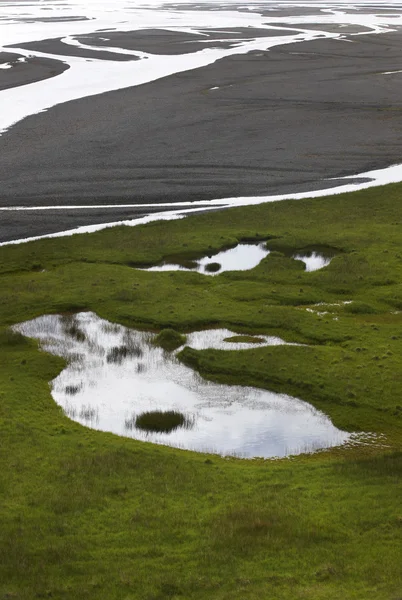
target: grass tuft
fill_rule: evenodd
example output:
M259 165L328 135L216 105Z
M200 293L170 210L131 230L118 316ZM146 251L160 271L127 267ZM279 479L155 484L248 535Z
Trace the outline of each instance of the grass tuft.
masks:
M214 273L219 271L221 268L221 264L216 262L210 262L212 263L207 263L204 268L206 272Z

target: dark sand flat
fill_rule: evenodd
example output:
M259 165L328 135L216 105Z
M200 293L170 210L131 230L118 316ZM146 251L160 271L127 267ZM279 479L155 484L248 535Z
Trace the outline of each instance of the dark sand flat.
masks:
M123 61L138 60L138 57L105 51L101 51L86 49L63 43L61 38L54 38L33 42L29 42L21 44L9 45L8 48L17 48L50 54L64 56L74 56L84 58L104 60Z
M96 46L115 46L126 49L142 51L153 54L166 55L182 54L196 52L206 48L228 48L237 43L230 40L246 40L261 37L270 37L288 34L281 31L266 29L242 28L233 28L229 30L224 28L215 30L201 30L200 34L195 34L156 29L149 29L127 32L106 32L76 37L80 43ZM228 40L226 43L217 40ZM295 32L288 31L290 35Z
M284 45L267 52L255 52L218 61L207 67L172 76L141 86L67 103L21 121L0 138L0 206L17 205L85 204L190 201L239 196L278 194L321 189L325 178L350 175L400 162L402 133L402 74L385 75L381 72L402 69L402 46L399 32L383 35L357 36L353 41L320 39L313 42ZM10 221L7 226L0 225L0 240L9 235ZM110 211L111 222L120 218ZM21 223L19 213L12 218ZM94 221L88 211L88 224Z
M0 65L8 64L17 60L23 58L21 55L13 53L5 52L0 52Z
M18 61L24 57L16 53L0 52L0 64L10 63L13 67L6 69L0 69L0 90L3 90L43 80L60 74L69 68L69 65L61 61L45 58L33 57L29 57L23 62Z

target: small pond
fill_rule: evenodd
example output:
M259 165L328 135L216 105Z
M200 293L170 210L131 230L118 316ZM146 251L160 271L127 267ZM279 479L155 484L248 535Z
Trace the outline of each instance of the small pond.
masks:
M156 334L130 329L103 320L88 312L72 316L50 315L20 324L14 328L25 335L39 340L43 349L66 359L69 364L51 384L53 398L70 418L86 426L138 439L192 450L244 457L280 457L340 445L349 439L351 435L334 427L328 417L305 402L288 396L250 387L222 385L207 381L176 358L175 353L169 353L153 344ZM258 343L231 343L223 340L237 335L227 329L196 332L188 334L186 344L198 349L210 347L236 349L284 344L282 339L266 336L258 336ZM154 432L144 430L140 425L145 413L154 411L169 413L177 424L171 431Z
M309 272L315 271L323 268L329 265L331 261L337 253L336 250L330 248L324 247L311 247L299 251L291 255L293 259L302 261L306 266L306 271Z
M193 267L188 267L178 264L164 264L148 268L147 271L161 271L182 270L186 271L190 270L209 275L214 275L219 274L225 271L248 270L253 268L259 264L270 252L266 247L265 242L256 244L239 244L233 248L225 250L213 255L206 256L195 261Z
M194 261L187 261L187 264L171 263L165 263L147 268L146 271L195 271L207 275L216 275L226 271L230 271L249 270L257 266L264 258L270 254L270 250L266 246L266 242L239 244L233 248L225 250L213 255L209 255ZM306 266L306 271L314 271L322 268L328 265L336 253L329 248L314 247L299 251L295 253L289 253L288 257L304 262Z

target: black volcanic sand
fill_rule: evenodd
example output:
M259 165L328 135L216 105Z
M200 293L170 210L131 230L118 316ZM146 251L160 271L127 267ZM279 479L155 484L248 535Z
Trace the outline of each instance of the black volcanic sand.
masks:
M70 67L66 63L52 59L35 57L28 57L23 63L17 60L24 57L14 53L0 52L0 64L11 63L13 67L6 69L0 69L0 90L3 90L43 80L58 75Z
M326 39L277 47L268 52L255 52L218 61L207 67L172 76L141 86L67 103L21 121L0 138L0 205L31 205L163 202L286 193L324 188L324 177L339 177L401 162L402 102L400 92L401 74L385 75L381 72L401 69L402 47L400 33L357 36L352 42ZM7 226L0 225L0 240L13 235L12 218L21 235L21 213L13 215ZM110 222L118 219L118 212L110 211Z
M148 29L126 32L106 32L80 36L76 38L80 43L96 46L116 46L124 49L141 51L153 54L172 55L196 52L206 48L229 48L238 42L233 40L247 40L260 37L272 37L280 35L287 35L286 31L266 29L240 28L234 28L211 30L200 30L203 35L156 29ZM226 42L216 41L224 39L229 40ZM295 32L289 31L289 35Z
M120 61L138 60L138 57L110 52L108 51L100 51L82 48L61 42L62 38L55 38L38 41L5 46L8 48L19 48L36 52L41 52L49 54L65 56L72 56L84 58Z

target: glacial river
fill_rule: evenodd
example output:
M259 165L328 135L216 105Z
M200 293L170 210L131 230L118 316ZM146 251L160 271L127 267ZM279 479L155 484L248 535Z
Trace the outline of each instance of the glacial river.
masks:
M136 87L177 75L196 71L224 60L270 52L278 46L297 45L302 55L305 43L334 40L353 54L361 36L382 36L399 31L402 25L402 2L397 0L380 2L360 0L351 3L343 0L322 1L251 1L243 4L230 0L217 2L205 1L192 4L185 0L174 2L160 0L138 1L116 0L112 3L98 1L13 0L0 2L0 131L10 136L22 120L67 103L113 91ZM26 221L26 229L16 228L16 233L27 230L25 236L5 240L3 244L97 230L119 224L134 225L152 220L180 218L195 211L233 206L242 206L286 199L321 196L371 187L402 180L402 166L394 165L355 174L333 182L325 179L312 190L283 194L247 195L211 198L211 190L205 198L163 202L163 212L158 210L159 203L136 200L132 204L126 196L123 201L92 198L83 202L77 193L69 196L68 203L64 203L62 194L55 190L44 205L42 187L30 197L27 182L27 202L20 204L12 199L18 196L13 180L17 159L8 158L6 146L0 177L0 220L13 226L13 219ZM388 90L401 84L402 64L383 70L378 75ZM11 77L33 73L35 69L46 70L46 78L30 83L10 85ZM48 163L34 172L35 162L20 166L34 189ZM41 155L41 130L35 129L35 144L26 151L38 161ZM78 131L60 131L60 149ZM46 185L56 177L58 168L49 164ZM61 67L57 75L57 66L49 70L45 59ZM208 93L221 93L218 81ZM11 147L22 137L20 133L16 138L10 138ZM135 210L131 218L121 218L131 210ZM28 225L39 222L35 230ZM66 162L61 154L60 165ZM48 135L44 130L43 144ZM49 149L49 157L56 151ZM74 174L66 175L74 181Z

